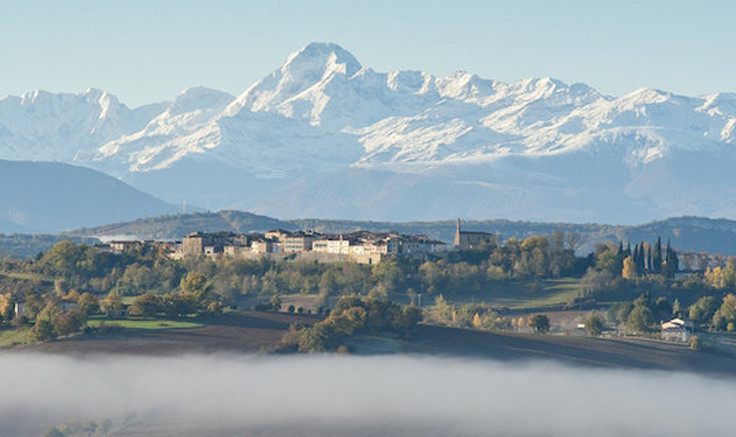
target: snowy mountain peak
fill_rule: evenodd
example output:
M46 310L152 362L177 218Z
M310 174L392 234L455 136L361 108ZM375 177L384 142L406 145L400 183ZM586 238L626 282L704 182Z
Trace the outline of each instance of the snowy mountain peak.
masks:
M418 71L393 71L386 74L386 84L391 91L416 94L427 94L431 89L434 77L430 74ZM366 68L365 73L369 72Z
M332 43L320 43L314 42L303 47L290 55L280 69L282 75L289 76L296 81L300 81L304 80L313 82L317 81L330 72L336 71L351 77L363 67L352 54L336 44Z
M229 106L224 115L235 116L244 109L254 112L275 112L290 118L305 118L313 124L319 124L319 116L313 113L312 108L325 104L328 99L324 90L331 81L341 78L346 80L362 70L362 66L353 55L335 43L311 43L291 54L280 68L245 91ZM295 104L296 100L308 102L305 104Z
M91 87L78 94L92 100L97 100L103 96L103 95L107 95L107 92L104 90L92 87Z
M195 111L205 109L219 108L221 110L235 99L235 96L225 92L201 86L189 88L181 92L172 103L167 111L172 114L177 114Z
M669 100L674 96L672 93L652 88L640 88L622 97L621 100L629 101L633 103L644 104L656 104L663 103Z
M712 95L704 96L704 102L702 106L698 108L699 111L706 112L712 115L716 115L725 117L736 118L736 93L717 93Z
M519 199L529 198L530 206L551 199L554 211L575 211L579 187L595 187L600 174L609 174L605 180L626 183L618 192L609 192L610 185L597 187L627 204L629 198L663 199L682 198L688 183L676 184L698 159L703 166L719 164L730 171L736 164L736 94L688 97L646 87L618 98L606 96L582 82L570 84L551 77L531 78L505 83L460 70L441 78L422 71L378 72L361 65L354 55L333 43L311 43L288 56L285 62L236 98L227 93L203 87L188 88L171 101L130 109L104 90L90 89L78 94L53 94L41 90L0 99L0 158L53 160L86 164L129 180L138 179L140 186L175 202L197 194L208 197L226 192L232 199L252 201L260 193L282 183L293 191L305 187L296 202L321 194L327 201L314 200L315 209L345 203L361 211L364 201L376 193L377 210L387 210L380 197L404 190L404 200L421 198L444 212L446 202L489 206L480 215L504 210L514 212ZM693 191L683 212L697 213L699 204L712 209L727 193L713 200ZM716 168L709 173L726 181L708 185L733 186L729 175ZM352 179L354 174L375 175L376 179ZM541 186L553 191L535 198ZM265 194L270 209L277 203ZM562 197L552 195L559 188Z

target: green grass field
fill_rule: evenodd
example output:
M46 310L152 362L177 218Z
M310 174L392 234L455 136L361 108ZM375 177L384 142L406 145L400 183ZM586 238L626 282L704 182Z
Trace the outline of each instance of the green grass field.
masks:
M0 331L0 347L7 347L13 345L31 343L30 333L31 335L31 327L24 327L18 330L14 329L5 329Z
M28 280L38 280L42 282L53 283L57 278L51 276L28 272L14 272L0 271L0 276L4 276L17 279Z
M106 327L112 327L137 330L157 330L180 329L186 329L197 328L205 326L201 323L183 320L157 319L140 319L134 318L116 319L94 318L87 321L89 327L98 328L103 322Z
M571 278L564 279L532 281L516 281L500 282L487 290L468 296L459 296L451 300L458 302L484 302L497 307L506 307L510 309L523 309L552 307L571 302L581 294L583 287L579 279Z

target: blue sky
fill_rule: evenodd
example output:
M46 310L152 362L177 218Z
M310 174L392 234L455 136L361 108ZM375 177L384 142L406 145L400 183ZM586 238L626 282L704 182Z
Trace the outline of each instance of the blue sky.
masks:
M107 89L131 106L172 98L183 88L204 85L237 94L281 64L289 53L312 41L334 41L353 53L365 65L377 70L416 69L442 76L460 68L488 78L510 81L528 77L551 76L570 83L583 81L607 94L621 95L645 86L691 95L721 91L736 92L736 25L736 2L730 1L508 1L434 1L430 0L312 1L151 1L3 0L0 13L0 96L36 89L75 92L91 87Z

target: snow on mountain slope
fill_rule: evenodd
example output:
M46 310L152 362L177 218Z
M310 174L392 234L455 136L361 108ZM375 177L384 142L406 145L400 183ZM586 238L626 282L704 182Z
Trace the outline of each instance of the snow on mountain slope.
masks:
M461 71L442 78L418 71L375 72L335 43L311 43L289 56L283 65L236 97L208 88L190 88L166 106L154 105L131 110L103 91L91 90L77 95L38 92L0 100L0 157L16 159L49 159L83 164L111 173L172 202L205 200L209 208L257 205L258 212L300 215L299 209L324 217L351 211L359 218L389 218L405 205L414 205L408 212L419 218L449 218L464 214L518 218L606 220L614 208L629 211L634 221L662 217L663 210L687 214L736 212L736 199L714 207L711 202L729 196L734 177L722 164L736 158L736 94L723 93L691 98L653 89L642 89L620 97L605 96L586 84L568 84L552 78L532 78L509 83L486 79ZM298 208L273 204L275 196L291 199ZM697 162L709 175L688 167L688 162ZM546 211L551 217L531 216L531 211ZM469 199L482 199L483 204L467 205ZM418 214L419 205L436 205ZM379 212L380 205L394 205L393 209Z
M161 113L154 118L140 131L109 142L101 147L94 159L107 167L110 172L119 174L129 164L128 171L139 171L145 169L158 169L163 168L189 153L202 153L204 148L219 141L220 134L216 124L208 123L233 101L234 95L203 87L186 89ZM155 157L156 161L154 165L149 164ZM115 163L111 167L110 162Z
M99 89L89 89L79 94L54 94L43 91L30 92L20 96L9 96L0 100L0 158L12 159L56 160L65 162L86 161L93 155L98 147L108 141L143 128L153 113L160 109L160 105L149 105L133 110L120 103L115 96Z

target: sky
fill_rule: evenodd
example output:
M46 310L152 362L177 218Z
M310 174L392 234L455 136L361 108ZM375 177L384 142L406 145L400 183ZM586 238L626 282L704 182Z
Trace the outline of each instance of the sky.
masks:
M520 0L510 1L358 0L288 1L112 0L106 1L2 0L0 16L0 97L40 89L56 92L78 92L91 87L105 89L130 106L171 99L182 90L194 86L206 86L238 94L281 65L289 54L312 41L333 41L355 55L362 64L380 72L408 68L443 76L459 69L502 81L551 76L569 83L584 82L609 95L620 96L645 86L688 95L736 91L736 25L736 1L627 1L555 1Z

